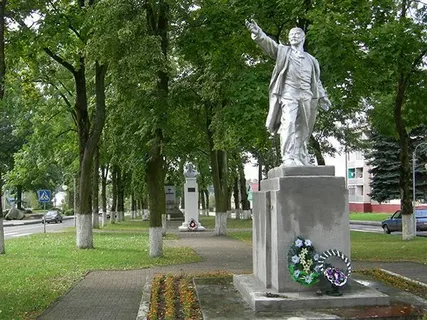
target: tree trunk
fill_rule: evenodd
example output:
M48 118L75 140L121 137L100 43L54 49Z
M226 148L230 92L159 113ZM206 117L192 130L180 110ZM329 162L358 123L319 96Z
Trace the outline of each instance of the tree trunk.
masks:
M402 114L402 110L404 101L404 97L406 89L406 80L402 74L398 85L394 108L394 116L396 128L399 137L400 151L400 178L399 183L401 191L402 234L402 240L409 240L414 239L416 235L415 230L415 223L413 215L413 204L412 206L410 187L411 175L409 155L409 138L407 133L405 121Z
M225 151L221 150L214 150L213 142L212 139L210 144L211 150L210 154L211 156L211 162L213 183L214 187L215 199L216 210L215 229L215 236L226 236L226 219L227 215L228 195L227 173L228 169L227 162L227 155Z
M201 209L202 209L204 213L206 209L206 204L204 190L202 189L200 189L199 194L200 201L201 205Z
M101 171L102 175L101 180L101 192L102 212L102 224L103 228L105 226L107 211L107 197L106 192L107 182L108 170L108 166L105 165L101 167Z
M96 106L94 118L94 123L91 129L89 118L86 91L85 69L84 58L81 57L80 69L74 71L76 86L76 108L79 138L80 152L80 211L77 221L77 247L81 249L86 249L93 248L93 244L92 221L91 217L92 213L90 200L91 196L91 173L93 158L105 121L105 84L106 66L100 65L96 62L96 74L95 78L96 94Z
M92 192L92 220L93 228L95 229L99 229L99 147L97 147L94 156L93 171Z
M325 160L321 152L321 150L319 142L315 139L313 135L311 135L310 138L309 143L312 148L314 151L314 152L317 162L318 165L325 165Z
M17 209L22 210L22 185L19 185L15 188L17 188L17 199L16 203L17 205Z
M4 96L5 88L5 75L6 71L5 56L5 14L6 0L4 0L0 2L0 100L3 100Z
M162 215L166 215L164 185L166 173L166 161L164 156L161 152L161 146L163 139L161 129L156 129L155 136L152 140L152 145L149 154L149 159L146 166L146 175L148 192L149 196L150 222L150 227L149 231L150 237L150 257L160 257L163 255L162 244L163 246L162 237Z
M227 190L227 211L231 211L231 203L232 193L233 185L231 184L232 185L228 185Z
M79 211L79 177L77 173L74 179L74 201L73 210L75 218L75 222L76 220L76 218Z
M5 31L5 14L6 0L2 0L0 4L0 101L2 102L4 97L5 83L5 74L6 70L5 61L5 39L4 35ZM2 172L0 167L0 254L5 254L4 228L3 223L3 204L2 200L3 194L3 187Z
M4 237L3 212L3 200L2 202L3 196L3 186L2 173L0 169L0 254L5 254L5 242Z
M235 209L236 219L240 219L240 204L239 185L239 178L236 176L234 179L233 188L233 192Z
M169 77L168 73L163 68L158 71L157 78L157 101L159 106L162 106L163 113L157 115L158 122L152 132L154 133L151 142L149 157L146 167L146 175L149 198L150 222L149 234L150 240L150 257L159 257L163 255L162 246L163 248L162 233L162 215L166 213L166 208L164 187L166 171L166 158L162 151L163 139L163 133L162 124L164 121L168 107ZM167 63L168 39L168 32L169 22L168 18L169 12L169 6L165 0L158 0L156 9L146 4L147 22L147 27L151 35L158 37L160 41L163 62Z
M118 166L114 165L112 167L112 204L110 218L110 223L113 224L116 222L117 208L118 191L117 184L117 167Z
M206 189L204 191L205 194L206 204L207 215L209 215L210 206L209 191L210 190Z
M117 176L117 191L118 195L117 206L117 221L124 221L124 185L123 178L124 180L124 175L121 169L119 168L118 167Z
M131 195L131 219L135 219L136 217L137 205L137 201L136 201L134 192L132 190Z
M242 210L250 210L250 202L248 199L247 187L246 180L245 176L244 171L243 163L240 163L238 169L239 176L240 192L241 198Z

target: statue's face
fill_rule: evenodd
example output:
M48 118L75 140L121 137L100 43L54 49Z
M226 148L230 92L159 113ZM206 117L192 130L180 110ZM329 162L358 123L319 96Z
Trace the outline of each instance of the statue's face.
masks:
M303 30L299 28L294 28L290 30L289 35L289 41L291 45L297 45L304 42L305 38L305 34Z

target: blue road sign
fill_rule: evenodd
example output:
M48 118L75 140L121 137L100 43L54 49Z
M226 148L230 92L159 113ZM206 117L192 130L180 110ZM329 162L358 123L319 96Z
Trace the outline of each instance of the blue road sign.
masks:
M38 190L38 198L39 202L49 202L51 199L51 191L49 190Z

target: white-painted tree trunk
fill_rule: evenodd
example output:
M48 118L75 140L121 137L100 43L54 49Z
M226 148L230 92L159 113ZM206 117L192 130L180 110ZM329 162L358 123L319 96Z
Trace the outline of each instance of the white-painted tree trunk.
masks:
M92 219L92 215L85 215L77 214L76 229L76 236L77 248L82 249L92 249L93 247L93 242Z
M228 212L216 212L215 217L215 230L214 235L219 236L225 236L226 234L226 228Z
M113 224L117 222L116 215L117 217L117 212L113 211L110 213L110 223Z
M106 212L104 210L102 214L101 225L103 227L105 227L107 218L106 216Z
M95 211L92 214L92 225L93 229L99 229L100 224L99 223L99 212Z
M242 219L247 220L251 218L251 210L243 210L242 213Z
M4 231L3 218L0 218L0 254L5 254L5 248ZM0 200L1 202L1 198L0 196Z
M228 210L227 212L227 216L230 220L232 217L233 212L230 210Z
M164 214L162 216L162 235L164 236L166 235L167 225L167 216L168 215Z
M131 219L135 219L136 217L136 213L133 209L131 212Z
M149 219L149 214L150 214L148 209L144 209L144 213L142 219L144 221L150 220Z
M235 218L236 220L240 220L241 218L241 209L235 209Z
M162 227L150 227L149 230L149 239L150 253L150 257L161 257L163 256L162 249L163 248Z
M415 238L416 236L416 220L414 214L409 214L411 215L402 215L402 240L411 240Z

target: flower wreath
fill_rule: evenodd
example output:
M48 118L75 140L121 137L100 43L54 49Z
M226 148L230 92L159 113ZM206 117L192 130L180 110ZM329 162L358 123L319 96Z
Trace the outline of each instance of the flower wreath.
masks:
M322 253L320 257L318 262L320 271L324 274L325 278L334 286L339 287L344 286L347 282L348 279L351 274L352 270L350 259L337 249L331 249L333 250L328 250ZM330 265L325 261L331 257L335 257L339 258L344 262L346 266L346 270L345 272L338 268Z
M320 270L317 262L319 258L319 254L315 250L313 246L311 241L300 236L298 236L292 244L288 252L288 268L292 279L297 282L303 285L307 286L311 286L315 284L319 281L320 274Z
M193 231L197 230L198 226L198 223L193 219L191 219L188 224L188 230Z

